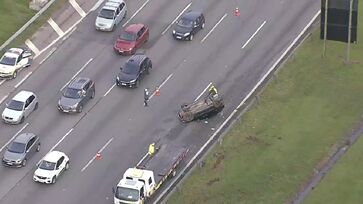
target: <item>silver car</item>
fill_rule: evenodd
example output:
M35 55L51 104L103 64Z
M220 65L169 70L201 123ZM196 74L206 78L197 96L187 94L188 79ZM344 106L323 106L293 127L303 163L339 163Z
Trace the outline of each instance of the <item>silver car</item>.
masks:
M5 123L16 124L23 123L26 117L28 117L32 112L38 108L38 100L36 95L32 92L22 90L24 91L21 91L12 98L12 100L7 103L5 108L2 114L2 118Z
M115 28L121 21L123 19L126 17L127 9L125 2L122 0L108 0L105 4L101 9L96 18L95 22L95 26L97 30L106 31L113 31Z
M40 151L40 141L38 136L32 133L23 133L18 136L11 142L9 146L7 146L5 153L4 153L2 161L5 166L14 167L22 167L26 165L28 159L35 154L35 153Z

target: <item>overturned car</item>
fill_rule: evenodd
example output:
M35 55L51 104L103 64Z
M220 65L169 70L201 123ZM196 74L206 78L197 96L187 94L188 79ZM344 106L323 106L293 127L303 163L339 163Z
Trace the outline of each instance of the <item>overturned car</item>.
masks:
M189 104L185 104L181 105L181 109L178 114L181 121L184 122L190 122L194 120L199 119L207 118L216 114L220 112L224 107L224 105L222 97L218 94L209 94L209 95L202 99L201 99Z

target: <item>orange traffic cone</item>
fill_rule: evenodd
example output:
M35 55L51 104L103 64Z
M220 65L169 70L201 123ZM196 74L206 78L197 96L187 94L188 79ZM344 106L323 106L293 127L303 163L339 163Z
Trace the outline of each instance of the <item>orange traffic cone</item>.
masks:
M234 12L235 17L236 16L240 16L240 11L238 7L237 6Z
M159 87L156 87L155 94L155 96L160 96L160 92Z
M97 160L101 160L101 154L98 152L97 152L95 160L96 159Z

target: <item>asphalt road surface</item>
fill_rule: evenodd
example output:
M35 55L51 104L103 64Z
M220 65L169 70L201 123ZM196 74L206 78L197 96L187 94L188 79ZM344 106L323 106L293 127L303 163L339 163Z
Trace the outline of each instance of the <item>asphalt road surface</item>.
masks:
M0 147L4 146L18 132L33 132L40 136L42 144L41 151L29 160L26 167L19 169L13 169L0 166L0 204L64 204L90 203L94 204L113 203L111 188L116 185L126 169L135 165L147 152L148 144L154 141L158 141L163 144L177 144L191 148L189 159L195 154L213 132L212 128L217 128L311 19L319 9L320 2L315 0L251 0L241 1L197 0L192 2L185 0L150 0L130 21L129 19L145 2L145 0L127 1L128 9L127 24L140 22L150 26L150 41L139 51L145 53L153 60L153 69L150 74L142 80L139 89L128 89L115 87L115 78L120 66L127 58L114 53L112 46L122 26L112 33L97 32L94 28L95 12L86 17L72 34L17 90L32 90L39 96L39 109L21 125L7 125L0 122ZM193 101L202 94L210 82L214 83L223 97L226 105L223 113L209 119L207 123L199 121L183 125L176 116L181 103ZM91 77L96 82L96 97L87 104L81 114L69 115L59 113L56 107L61 88L81 69L79 76ZM51 149L63 151L71 158L70 169L60 177L55 185L44 185L33 182L32 177L37 162ZM206 18L206 27L195 36L192 42L184 42L176 41L172 38L170 25L183 9L202 10ZM143 87L152 89L161 85L161 95L152 97L148 107L143 107ZM8 81L0 86L0 92L5 92L17 82ZM93 160L94 156L102 148L102 160ZM233 15L234 8L239 6L241 14L239 17ZM5 107L3 102L0 111Z

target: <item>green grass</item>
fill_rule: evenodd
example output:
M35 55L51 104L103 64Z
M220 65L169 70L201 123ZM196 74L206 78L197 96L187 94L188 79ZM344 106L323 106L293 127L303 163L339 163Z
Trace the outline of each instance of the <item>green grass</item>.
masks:
M361 118L363 111L363 68L360 61L363 55L363 47L359 45L352 45L352 63L348 65L343 63L346 49L346 44L335 42L328 42L327 58L322 58L322 42L319 38L318 30L313 35L309 37L279 73L278 77L269 84L262 94L259 104L255 104L227 134L222 145L217 145L206 158L206 164L203 168L197 167L175 193L171 197L168 202L172 204L185 203L195 204L200 203L248 203L253 204L264 203L284 203L290 200L313 175L313 169L323 163L334 148L334 144L340 143L345 135L349 133ZM354 185L347 184L342 191L346 192L351 187L356 189L354 199L362 198L362 179L358 179ZM318 195L311 199L313 203L331 203ZM333 187L326 183L326 187L319 192L334 194ZM362 168L348 166L349 172L356 171L355 176ZM358 42L362 41L363 26L359 26L359 38ZM341 196L340 202L347 196L343 192L334 196ZM344 174L342 169L336 177ZM359 9L363 12L361 3ZM361 17L359 22L363 22Z
M337 163L330 173L326 175L322 181L314 190L305 201L306 204L324 203L335 204L339 204L343 203L350 204L359 204L363 203L363 177L362 173L363 165L362 158L363 160L363 140L359 139L352 147Z
M0 45L2 44L9 38L18 30L29 20L37 13L29 9L29 0L0 0L0 23L1 27L0 32ZM21 34L11 43L6 48L24 45L25 40L29 38L43 25L44 25L51 15L55 11L61 8L68 0L57 0L34 22Z
M2 44L9 38L20 28L36 13L30 9L29 8L29 0L0 0L0 23L1 27L0 32L0 45Z

